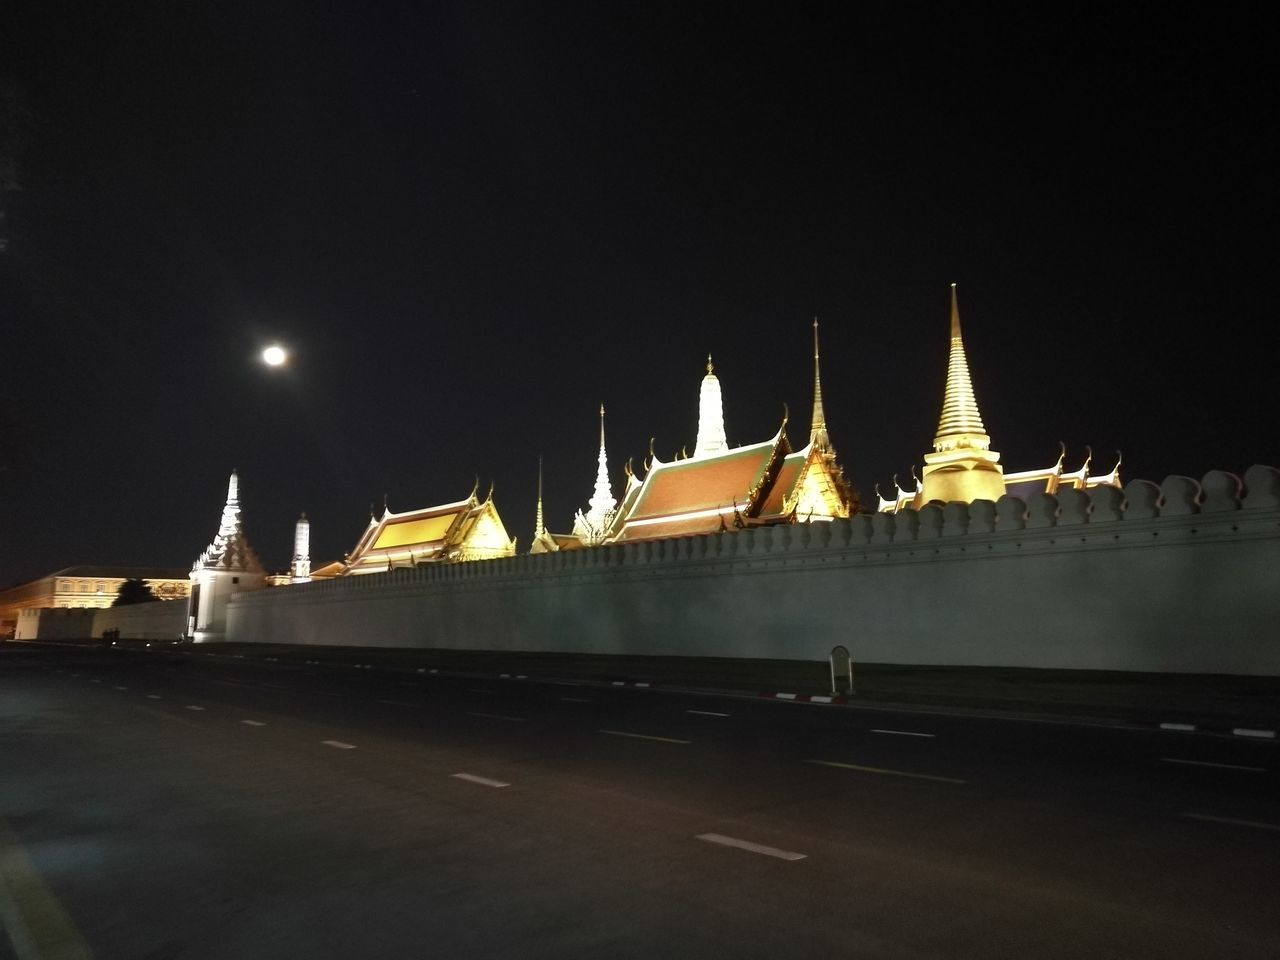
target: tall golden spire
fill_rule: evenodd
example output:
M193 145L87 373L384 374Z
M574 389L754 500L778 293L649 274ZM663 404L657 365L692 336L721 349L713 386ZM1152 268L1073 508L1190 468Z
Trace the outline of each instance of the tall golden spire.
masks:
M979 499L997 501L1004 492L1002 469L999 464L1000 453L990 450L990 438L987 434L975 399L961 333L956 286L951 285L950 348L944 401L933 452L927 454L915 501L917 507L934 500L945 502L972 502Z
M988 449L990 443L975 399L961 331L956 285L952 282L950 310L950 350L943 406L934 446L936 451L960 448Z
M826 425L821 390L819 356L819 326L817 316L813 321L814 355L814 388L810 443L816 448L823 451L829 449L830 443Z
M540 539L545 533L543 506L543 459L540 454L539 459L538 492L537 501L534 540Z

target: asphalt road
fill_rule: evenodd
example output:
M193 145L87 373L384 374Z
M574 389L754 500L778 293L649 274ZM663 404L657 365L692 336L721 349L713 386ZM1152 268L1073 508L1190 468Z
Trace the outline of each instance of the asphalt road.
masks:
M0 956L132 958L523 957L772 957L831 951L858 958L1280 957L1280 745L1237 738L707 697L620 688L249 663L205 657L20 649L0 648L0 915L8 935Z

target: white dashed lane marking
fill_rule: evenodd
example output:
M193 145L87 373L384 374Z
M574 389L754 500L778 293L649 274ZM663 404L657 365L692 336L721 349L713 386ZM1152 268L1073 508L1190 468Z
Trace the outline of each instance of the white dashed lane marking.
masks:
M340 741L334 740L325 740L321 743L339 749L347 750L356 749L355 745Z
M479 712L469 712L469 715L474 717L522 723L526 722L526 718L507 715Z
M685 712L689 714L712 717L727 718L733 716L728 713L712 711L691 709L687 709Z
M458 773L451 776L452 778L495 788L504 788L509 786L509 783L467 773Z
M917 732L886 729L873 729L869 732L881 734L925 738L933 738L937 735L930 733Z
M1175 764L1206 767L1211 768L1236 770L1250 772L1267 772L1267 768L1263 767L1204 761L1176 758L1162 758L1162 762Z
M254 727L262 727L266 725L264 722L249 719L245 719L240 721L241 724Z
M673 744L684 745L690 744L693 741L666 737L608 729L598 729L597 733L606 735L660 742Z
M723 846L735 848L788 861L793 861L805 859L807 855L714 833L696 835L696 839Z
M128 689L127 687L118 685L113 688L118 691L124 691Z
M148 699L159 700L163 698L160 695L152 694L147 694L146 696Z
M808 763L823 766L854 771L930 781L955 784L965 784L966 780L955 778L861 765L832 761L809 759Z
M1185 813L1181 814L1185 818L1208 822L1273 831L1280 831L1280 824L1262 822L1222 817L1212 815L1191 813Z
M202 706L194 705L185 705L185 709L192 711L203 711L207 709Z

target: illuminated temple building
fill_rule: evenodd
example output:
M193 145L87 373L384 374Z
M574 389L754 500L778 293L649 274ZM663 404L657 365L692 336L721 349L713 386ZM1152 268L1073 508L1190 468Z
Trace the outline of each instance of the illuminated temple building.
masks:
M933 451L924 455L924 466L914 491L897 487L892 498L878 495L878 511L897 512L906 508L918 508L932 501L949 502L997 501L1006 494L1024 498L1035 492L1055 493L1065 487L1084 489L1102 486L1120 487L1119 463L1107 474L1094 476L1089 473L1092 456L1090 451L1082 466L1074 471L1064 471L1065 447L1052 467L1006 474L999 462L1000 454L989 447L991 443L976 402L961 332L956 285L952 283L950 303L950 347L943 405Z
M494 504L491 489L485 500L478 500L475 488L465 500L395 514L385 506L381 517L371 516L368 525L353 550L346 558L310 571L310 579L317 579L385 572L400 567L410 567L425 563L469 561L513 556L517 544L508 534Z
M817 320L814 324L814 396L809 443L794 451L786 435L786 418L771 439L732 448L726 440L721 386L710 357L700 390L698 431L693 453L664 463L650 451L643 480L636 477L628 465L621 501L615 500L609 486L601 407L601 439L595 492L586 512L578 511L572 536L550 534L542 524L541 486L532 552L547 552L578 547L712 533L766 524L804 522L846 517L859 509L857 493L845 479L829 437L822 400Z

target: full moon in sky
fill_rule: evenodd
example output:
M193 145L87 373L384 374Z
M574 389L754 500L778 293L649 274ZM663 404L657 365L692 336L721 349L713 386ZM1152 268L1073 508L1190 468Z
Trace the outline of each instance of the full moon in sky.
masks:
M262 353L262 359L268 366L277 367L282 366L288 358L288 355L284 348L277 344L274 344L265 348Z

